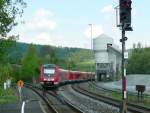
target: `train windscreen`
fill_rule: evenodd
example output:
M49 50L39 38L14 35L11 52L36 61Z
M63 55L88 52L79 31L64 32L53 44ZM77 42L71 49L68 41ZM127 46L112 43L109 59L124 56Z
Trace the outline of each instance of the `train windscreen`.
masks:
M44 66L44 76L47 77L54 77L55 69L55 65L49 64L45 65Z

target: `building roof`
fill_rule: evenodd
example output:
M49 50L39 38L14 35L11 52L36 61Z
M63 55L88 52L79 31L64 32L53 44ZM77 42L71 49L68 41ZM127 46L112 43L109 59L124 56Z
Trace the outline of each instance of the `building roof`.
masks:
M112 50L116 52L121 55L122 54L121 50L118 49L112 46L108 45L107 48L108 50Z
M100 35L94 38L94 39L105 38L114 39L109 36L103 33L103 34Z

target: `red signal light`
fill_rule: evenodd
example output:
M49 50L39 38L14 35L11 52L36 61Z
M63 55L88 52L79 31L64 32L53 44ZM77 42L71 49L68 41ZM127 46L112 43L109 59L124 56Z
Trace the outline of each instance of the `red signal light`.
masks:
M132 1L130 0L120 0L119 4L120 6L120 23L125 25L125 24L130 26L131 24L131 12L132 8L131 7Z
M121 6L125 8L131 8L131 5L132 1L130 0L126 0L122 2Z

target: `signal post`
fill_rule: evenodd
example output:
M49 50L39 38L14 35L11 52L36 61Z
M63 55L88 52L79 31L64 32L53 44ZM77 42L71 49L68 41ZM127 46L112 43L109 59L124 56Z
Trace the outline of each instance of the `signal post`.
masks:
M127 37L125 35L126 31L133 31L132 27L131 26L131 12L132 8L131 7L132 1L130 0L119 0L119 17L120 15L119 25L117 25L118 28L119 26L122 32L122 35L120 41L122 44L122 64L121 68L122 74L122 102L121 106L120 113L127 113L127 102L126 97L127 99L126 84L126 76L125 61L125 42L127 39Z

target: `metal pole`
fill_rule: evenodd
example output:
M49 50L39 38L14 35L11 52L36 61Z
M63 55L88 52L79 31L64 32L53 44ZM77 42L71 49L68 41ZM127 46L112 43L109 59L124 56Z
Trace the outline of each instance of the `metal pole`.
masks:
M20 98L20 102L22 102L22 88L18 86L19 96Z
M92 26L94 25L90 24L89 25L91 28L91 51L92 49L92 29L93 27Z
M127 113L126 96L127 98L126 91L126 75L125 62L124 54L125 50L125 41L126 41L125 37L125 33L124 24L122 26L122 40L121 38L122 46L122 99L123 101L122 102L121 113Z
M91 52L92 50L92 36L93 34L92 33L93 27L91 23Z
M93 28L92 24L89 24L89 25L91 28L91 53L92 51L92 32ZM92 74L92 64L91 66L91 76ZM91 80L92 82L92 77Z

